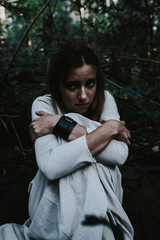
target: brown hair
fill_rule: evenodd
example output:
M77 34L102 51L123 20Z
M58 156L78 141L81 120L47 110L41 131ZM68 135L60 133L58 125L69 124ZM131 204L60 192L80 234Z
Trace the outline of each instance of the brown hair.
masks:
M65 43L59 50L54 53L53 54L50 59L48 65L47 77L48 85L52 96L53 102L55 99L59 106L65 109L65 106L62 98L61 97L60 88L60 84L65 82L70 72L73 68L81 67L84 63L84 62L89 65L95 66L97 70L96 83L97 81L97 88L95 96L93 101L91 105L87 111L85 115L87 117L94 120L98 120L102 111L104 103L104 82L103 77L98 58L97 57L93 51L88 47L80 43Z

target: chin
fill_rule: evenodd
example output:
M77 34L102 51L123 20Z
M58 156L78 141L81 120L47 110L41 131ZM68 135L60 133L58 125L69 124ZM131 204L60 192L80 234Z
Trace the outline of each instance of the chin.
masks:
M85 111L86 112L82 111L77 111L74 113L77 113L83 115L87 112Z

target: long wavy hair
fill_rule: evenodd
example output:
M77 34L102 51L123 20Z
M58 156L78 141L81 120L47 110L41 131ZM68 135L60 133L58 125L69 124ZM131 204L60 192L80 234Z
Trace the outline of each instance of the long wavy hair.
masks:
M85 114L85 116L93 120L99 120L100 115L103 109L104 101L105 97L104 96L104 81L102 72L99 61L93 50L86 46L81 43L66 43L57 51L53 53L50 59L49 58L47 73L47 80L50 91L52 96L52 100L57 102L60 107L64 109L65 109L65 105L61 96L60 88L60 84L65 82L69 75L69 74L73 68L77 68L83 66L84 62L89 65L96 67L96 79L97 87L95 96L92 103L89 108Z

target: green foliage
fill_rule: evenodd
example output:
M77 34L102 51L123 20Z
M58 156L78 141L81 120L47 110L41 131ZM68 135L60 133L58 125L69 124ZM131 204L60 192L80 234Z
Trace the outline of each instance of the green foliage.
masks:
M24 160L24 154L27 155L32 146L29 137L28 126L30 122L30 110L31 104L34 98L39 95L47 92L47 87L45 81L45 76L48 59L51 53L64 42L70 40L80 40L92 47L99 56L103 69L106 82L106 88L113 92L117 100L118 107L122 117L126 122L132 133L132 144L130 148L130 153L129 162L140 165L158 164L157 160L160 154L157 147L160 143L159 138L160 102L160 53L159 42L160 30L159 26L160 22L159 7L158 0L134 1L125 0L111 1L107 5L107 1L93 0L85 1L81 0L66 0L52 1L40 15L28 32L12 64L10 65L15 49L18 45L23 35L37 14L42 8L45 3L41 0L20 1L18 0L12 1L6 0L0 2L5 7L7 19L3 24L5 43L0 45L1 56L0 63L3 69L0 78L0 88L4 91L0 96L1 105L0 111L2 135L4 139L2 153L4 160L8 155L17 157L19 153ZM9 143L8 151L5 156L4 149ZM153 164L152 158L156 159Z

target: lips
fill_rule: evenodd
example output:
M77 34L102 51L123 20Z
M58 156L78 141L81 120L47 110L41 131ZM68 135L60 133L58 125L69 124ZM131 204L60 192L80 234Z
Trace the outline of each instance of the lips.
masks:
M76 106L81 107L88 107L89 105L89 103L85 103L83 104L76 104Z
M79 110L86 111L87 111L87 110L89 107L89 103L84 103L86 104L76 104L76 106Z

